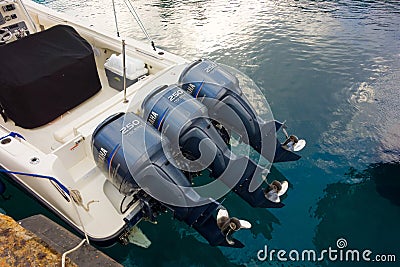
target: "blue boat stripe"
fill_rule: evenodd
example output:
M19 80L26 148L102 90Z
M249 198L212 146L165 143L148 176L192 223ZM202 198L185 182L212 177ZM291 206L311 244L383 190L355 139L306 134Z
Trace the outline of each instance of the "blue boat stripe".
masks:
M163 113L160 118L159 120L156 128L157 128L159 131L165 118L168 111L168 107Z

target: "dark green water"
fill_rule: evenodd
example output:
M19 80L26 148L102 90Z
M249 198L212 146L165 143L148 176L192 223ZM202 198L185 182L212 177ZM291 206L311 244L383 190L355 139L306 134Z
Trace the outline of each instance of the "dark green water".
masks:
M241 250L209 247L195 231L166 215L160 217L158 225L142 223L141 228L153 243L149 249L117 245L103 250L125 266L314 266L322 265L335 266L399 266L400 256L400 114L400 1L239 1L139 1L134 3L157 46L189 58L206 57L237 68L255 80L267 97L275 118L288 121L288 125L297 135L307 139L308 145L302 153L303 159L294 163L276 164L268 179L286 179L292 184L284 201L286 206L279 210L253 209L231 193L223 204L232 212L252 222L254 228L235 234L247 246ZM295 262L268 261L262 262L257 259L257 252L266 245L271 249L298 250L311 249L321 251L330 247L336 248L338 238L346 238L349 249L371 250L374 254L395 254L398 263L314 262L305 261ZM42 2L48 6L85 19L111 30L115 30L111 1L76 1L55 0ZM17 219L37 213L49 213L13 186L8 185L9 201L0 201L0 207ZM117 1L117 8L120 13L121 34L143 39L143 35L131 18L121 2Z

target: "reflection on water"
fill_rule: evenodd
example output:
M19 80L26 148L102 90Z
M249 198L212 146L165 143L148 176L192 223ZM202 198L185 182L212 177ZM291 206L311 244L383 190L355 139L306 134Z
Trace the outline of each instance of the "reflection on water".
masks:
M356 103L373 103L373 101L376 101L374 89L372 86L365 82L362 82L353 94L350 99L350 100L355 102Z
M400 249L398 245L400 238L400 232L398 228L400 217L400 163L380 163L376 164L372 164L366 169L360 172L351 167L345 177L350 183L341 182L328 185L325 191L325 196L318 201L315 216L320 220L315 232L314 242L316 246L320 251L326 249L330 246L336 248L335 243L338 238L345 238L349 244L349 248L356 249L369 249L375 253L396 254L398 258L400 255Z
M341 103L337 109L333 114L328 130L323 133L321 141L325 146L325 150L331 155L335 155L348 161L348 165L358 168L365 166L370 162L377 162L381 161L385 162L398 161L400 158L400 94L398 94L400 75L400 60L394 63L390 72L370 83L364 82L355 84L351 89L351 94L348 100Z

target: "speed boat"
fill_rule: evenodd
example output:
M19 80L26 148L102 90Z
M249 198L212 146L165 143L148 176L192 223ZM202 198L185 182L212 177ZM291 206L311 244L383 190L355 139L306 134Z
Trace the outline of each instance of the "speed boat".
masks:
M276 132L285 125L277 121L261 119L243 93L241 85L236 76L214 62L204 59L192 62L151 45L128 38L122 38L33 2L17 0L0 0L0 56L4 63L0 69L0 172L5 174L77 231L99 245L109 245L118 241L147 247L150 243L137 226L143 219L155 223L159 214L169 210L177 219L194 228L213 246L243 247L242 243L231 236L235 231L252 227L250 222L230 216L227 210L219 201L231 189L253 207L283 207L282 202L268 198L271 186L252 185L253 178L267 175L268 171L247 157L237 155L231 151L230 141L235 131L242 142L250 146L271 162L293 161L301 158L296 152L306 144L292 138L283 143L276 140ZM188 174L209 169L216 182L220 180L223 190L215 194L192 185ZM278 187L276 194L280 197L287 188Z

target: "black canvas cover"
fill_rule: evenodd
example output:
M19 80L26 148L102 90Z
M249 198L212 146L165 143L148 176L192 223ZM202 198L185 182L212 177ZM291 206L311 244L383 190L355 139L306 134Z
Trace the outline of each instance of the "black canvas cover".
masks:
M24 38L0 47L0 101L3 118L11 118L16 125L25 128L34 128L46 124L92 96L101 89L101 85L96 68L93 52L90 44L77 33L71 26L59 25L44 31L30 35Z

